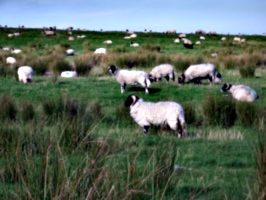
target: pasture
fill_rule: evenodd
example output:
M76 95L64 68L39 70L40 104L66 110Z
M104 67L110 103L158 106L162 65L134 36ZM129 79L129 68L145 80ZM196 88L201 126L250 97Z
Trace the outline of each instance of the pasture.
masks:
M13 54L9 51L0 50L0 199L216 199L264 199L266 186L266 128L266 36L239 36L246 39L246 43L233 43L233 35L206 36L199 46L195 44L201 36L193 33L186 35L194 44L194 49L185 49L182 43L173 43L179 34L149 33L137 32L137 38L125 39L126 32L105 32L73 30L74 41L69 41L66 30L56 30L56 36L45 36L40 29L24 29L0 28L0 46L22 49L22 54ZM207 62L214 63L223 77L223 83L218 84L210 85L207 80L201 85L188 84L178 85L176 81L167 83L164 78L161 82L152 83L147 95L141 86L127 86L125 93L120 94L120 86L108 71L108 66L113 64L126 69L150 71L154 66L164 63L171 63L175 66L176 79L189 65ZM144 135L142 129L130 118L129 109L124 107L124 102L129 94L135 94L147 101L155 101L173 100L184 106L186 117L188 136L181 139L172 131L164 127L151 127L148 137ZM242 84L252 87L259 95L259 99L252 103L236 102L230 95L219 92L224 83ZM35 71L33 82L25 84L18 81L16 69L23 65L32 66ZM60 73L65 70L77 70L79 77L71 79L59 77ZM16 57L17 63L13 65L7 65L5 59L9 56ZM107 54L93 54L94 50L101 47L107 48ZM69 48L75 49L75 56L66 56L64 51ZM20 36L9 38L9 33L20 32ZM139 43L140 47L130 47L130 41ZM107 40L112 40L112 44L103 44ZM85 38L77 38L78 35L85 35ZM211 53L217 53L218 57L213 57ZM226 41L222 42L221 37L226 37Z

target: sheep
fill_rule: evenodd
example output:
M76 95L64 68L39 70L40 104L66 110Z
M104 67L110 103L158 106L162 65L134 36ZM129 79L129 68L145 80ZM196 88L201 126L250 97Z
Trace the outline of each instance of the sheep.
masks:
M77 77L77 72L75 71L65 71L61 72L60 76L64 78L72 78Z
M107 44L112 44L112 40L106 40L102 43Z
M28 66L22 66L18 68L17 72L19 81L24 83L31 82L32 82L33 74L34 71L33 71L32 67Z
M169 64L163 64L159 65L153 68L149 74L149 80L152 82L161 80L163 76L167 81L168 83L169 79L169 78L173 81L175 80L174 67L173 65Z
M87 36L85 35L78 35L77 37L78 39L85 38Z
M49 36L56 36L56 35L55 31L49 30L44 30L43 28L42 32L44 35Z
M69 56L74 56L75 52L73 49L67 49L66 51L66 55Z
M132 47L139 47L139 44L137 43L133 43L131 40L130 45Z
M174 43L180 43L180 39L178 38L174 40Z
M138 71L122 70L117 67L117 66L112 65L108 67L109 71L116 79L119 84L120 82L121 88L121 93L124 93L126 86L127 85L134 85L138 84L142 85L145 89L145 93L149 93L148 87L149 87L151 83L145 71Z
M95 54L106 54L107 51L106 48L99 48L95 50L94 53Z
M226 41L226 37L222 37L221 40L222 41Z
M16 59L13 57L7 57L6 59L6 63L9 64L15 64L16 63Z
M202 64L190 65L181 75L178 79L178 84L183 84L186 82L184 81L192 82L195 84L201 84L201 79L209 79L211 85L212 84L215 82L220 82L222 81L222 77L220 73L217 72L215 65L208 63L204 64Z
M183 107L179 104L173 101L164 101L153 103L155 102L146 102L138 96L134 95L129 95L125 101L124 104L125 107L130 107L130 115L139 126L143 128L144 134L148 135L148 130L151 124L156 126L161 125L168 125L171 129L176 131L179 138L186 136L186 130L185 115Z
M12 53L18 54L22 52L21 49L14 49L13 47L9 50L11 50L11 54Z
M200 37L201 40L205 40L205 37L204 36L200 36Z
M0 47L1 50L6 51L10 51L11 48L9 47Z
M176 34L176 30L175 29L172 29L167 31L166 30L166 34Z
M201 41L196 41L196 44L199 45L201 44Z
M193 49L193 45L192 41L189 40L185 38L183 38L183 43L184 41L183 46L188 49Z
M237 100L238 101L252 102L259 98L259 96L256 92L256 91L249 87L244 85L235 85L227 83L226 83L222 86L221 91L221 92L225 92L227 91L231 93L233 98Z
M183 39L186 38L186 34L182 33L180 34L179 35L179 39Z

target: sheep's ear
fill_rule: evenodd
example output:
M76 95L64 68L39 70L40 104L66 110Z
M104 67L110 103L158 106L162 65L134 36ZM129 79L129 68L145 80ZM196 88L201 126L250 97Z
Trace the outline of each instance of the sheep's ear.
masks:
M126 100L124 104L125 107L130 107L130 106L135 104L139 99L139 97L134 95L129 95Z

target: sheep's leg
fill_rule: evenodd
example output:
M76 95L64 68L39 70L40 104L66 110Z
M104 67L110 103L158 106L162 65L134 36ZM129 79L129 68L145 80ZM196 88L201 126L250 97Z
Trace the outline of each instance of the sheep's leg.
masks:
M148 90L146 78L144 81L145 87L145 91L148 95L149 92Z
M121 93L124 93L126 86L125 82L122 86L121 84Z
M166 75L165 78L167 81L168 83L169 81L169 75Z
M173 80L171 81L175 81L175 77L174 73L173 73L170 78Z
M145 135L149 134L148 133L149 126L144 126L143 129Z

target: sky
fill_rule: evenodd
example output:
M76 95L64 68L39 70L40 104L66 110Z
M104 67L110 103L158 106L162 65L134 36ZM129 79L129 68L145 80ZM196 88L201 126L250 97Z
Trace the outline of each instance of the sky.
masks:
M212 0L134 0L126 0L0 0L0 26L17 27L23 25L27 28L38 28L55 26L59 29L65 29L70 26L76 29L82 29L100 31L123 31L127 30L134 31L143 31L164 32L171 29L175 29L179 33L193 33L197 30L200 29L206 32L215 31L220 34L245 34L249 35L256 34L261 35L266 33L266 0L222 0L218 1Z

